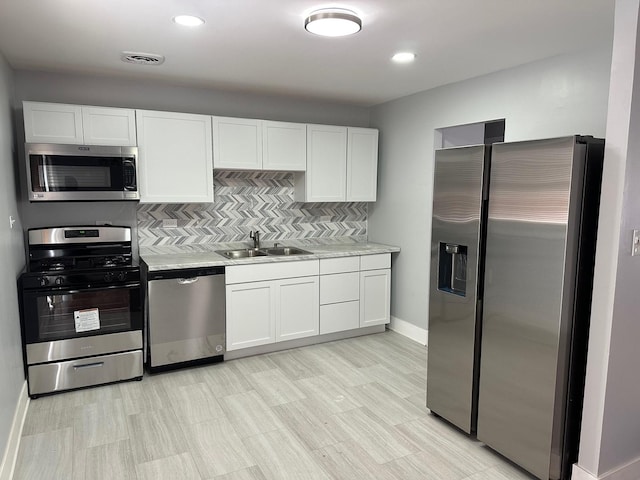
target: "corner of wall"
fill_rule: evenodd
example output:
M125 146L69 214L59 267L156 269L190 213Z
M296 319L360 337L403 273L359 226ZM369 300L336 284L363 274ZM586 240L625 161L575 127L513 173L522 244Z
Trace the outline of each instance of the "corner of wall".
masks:
M15 410L12 423L11 428L0 467L0 480L12 480L21 439L24 424L30 401L27 392L27 383L25 380Z

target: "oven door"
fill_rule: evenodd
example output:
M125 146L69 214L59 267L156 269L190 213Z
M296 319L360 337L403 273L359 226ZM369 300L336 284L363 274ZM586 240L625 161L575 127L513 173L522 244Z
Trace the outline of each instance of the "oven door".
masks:
M136 283L96 288L66 289L43 289L23 291L23 330L26 344L57 341L142 330L142 323L140 284Z

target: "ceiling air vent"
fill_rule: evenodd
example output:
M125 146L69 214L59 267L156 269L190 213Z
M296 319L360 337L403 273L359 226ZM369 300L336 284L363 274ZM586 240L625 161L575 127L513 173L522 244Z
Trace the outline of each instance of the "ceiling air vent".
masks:
M143 65L159 65L163 63L165 59L165 57L161 55L155 54L136 52L125 52L127 51L121 53L121 60L127 63Z

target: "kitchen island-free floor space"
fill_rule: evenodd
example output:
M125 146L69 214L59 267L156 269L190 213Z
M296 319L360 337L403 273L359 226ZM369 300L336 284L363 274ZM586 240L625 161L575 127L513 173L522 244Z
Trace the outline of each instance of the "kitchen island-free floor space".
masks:
M429 413L425 406L426 348L393 332L387 332L145 377L142 382L128 382L31 400L25 422L14 479L75 479L143 479L262 480L267 479L522 480L531 478L480 443L469 438Z

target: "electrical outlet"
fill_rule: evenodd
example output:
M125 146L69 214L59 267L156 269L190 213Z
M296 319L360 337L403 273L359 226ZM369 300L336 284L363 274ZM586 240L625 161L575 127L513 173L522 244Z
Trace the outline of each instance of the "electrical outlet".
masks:
M162 224L164 229L165 228L178 228L177 219L163 219Z
M632 256L636 256L640 255L640 230L633 230L632 248L632 252L631 254Z

